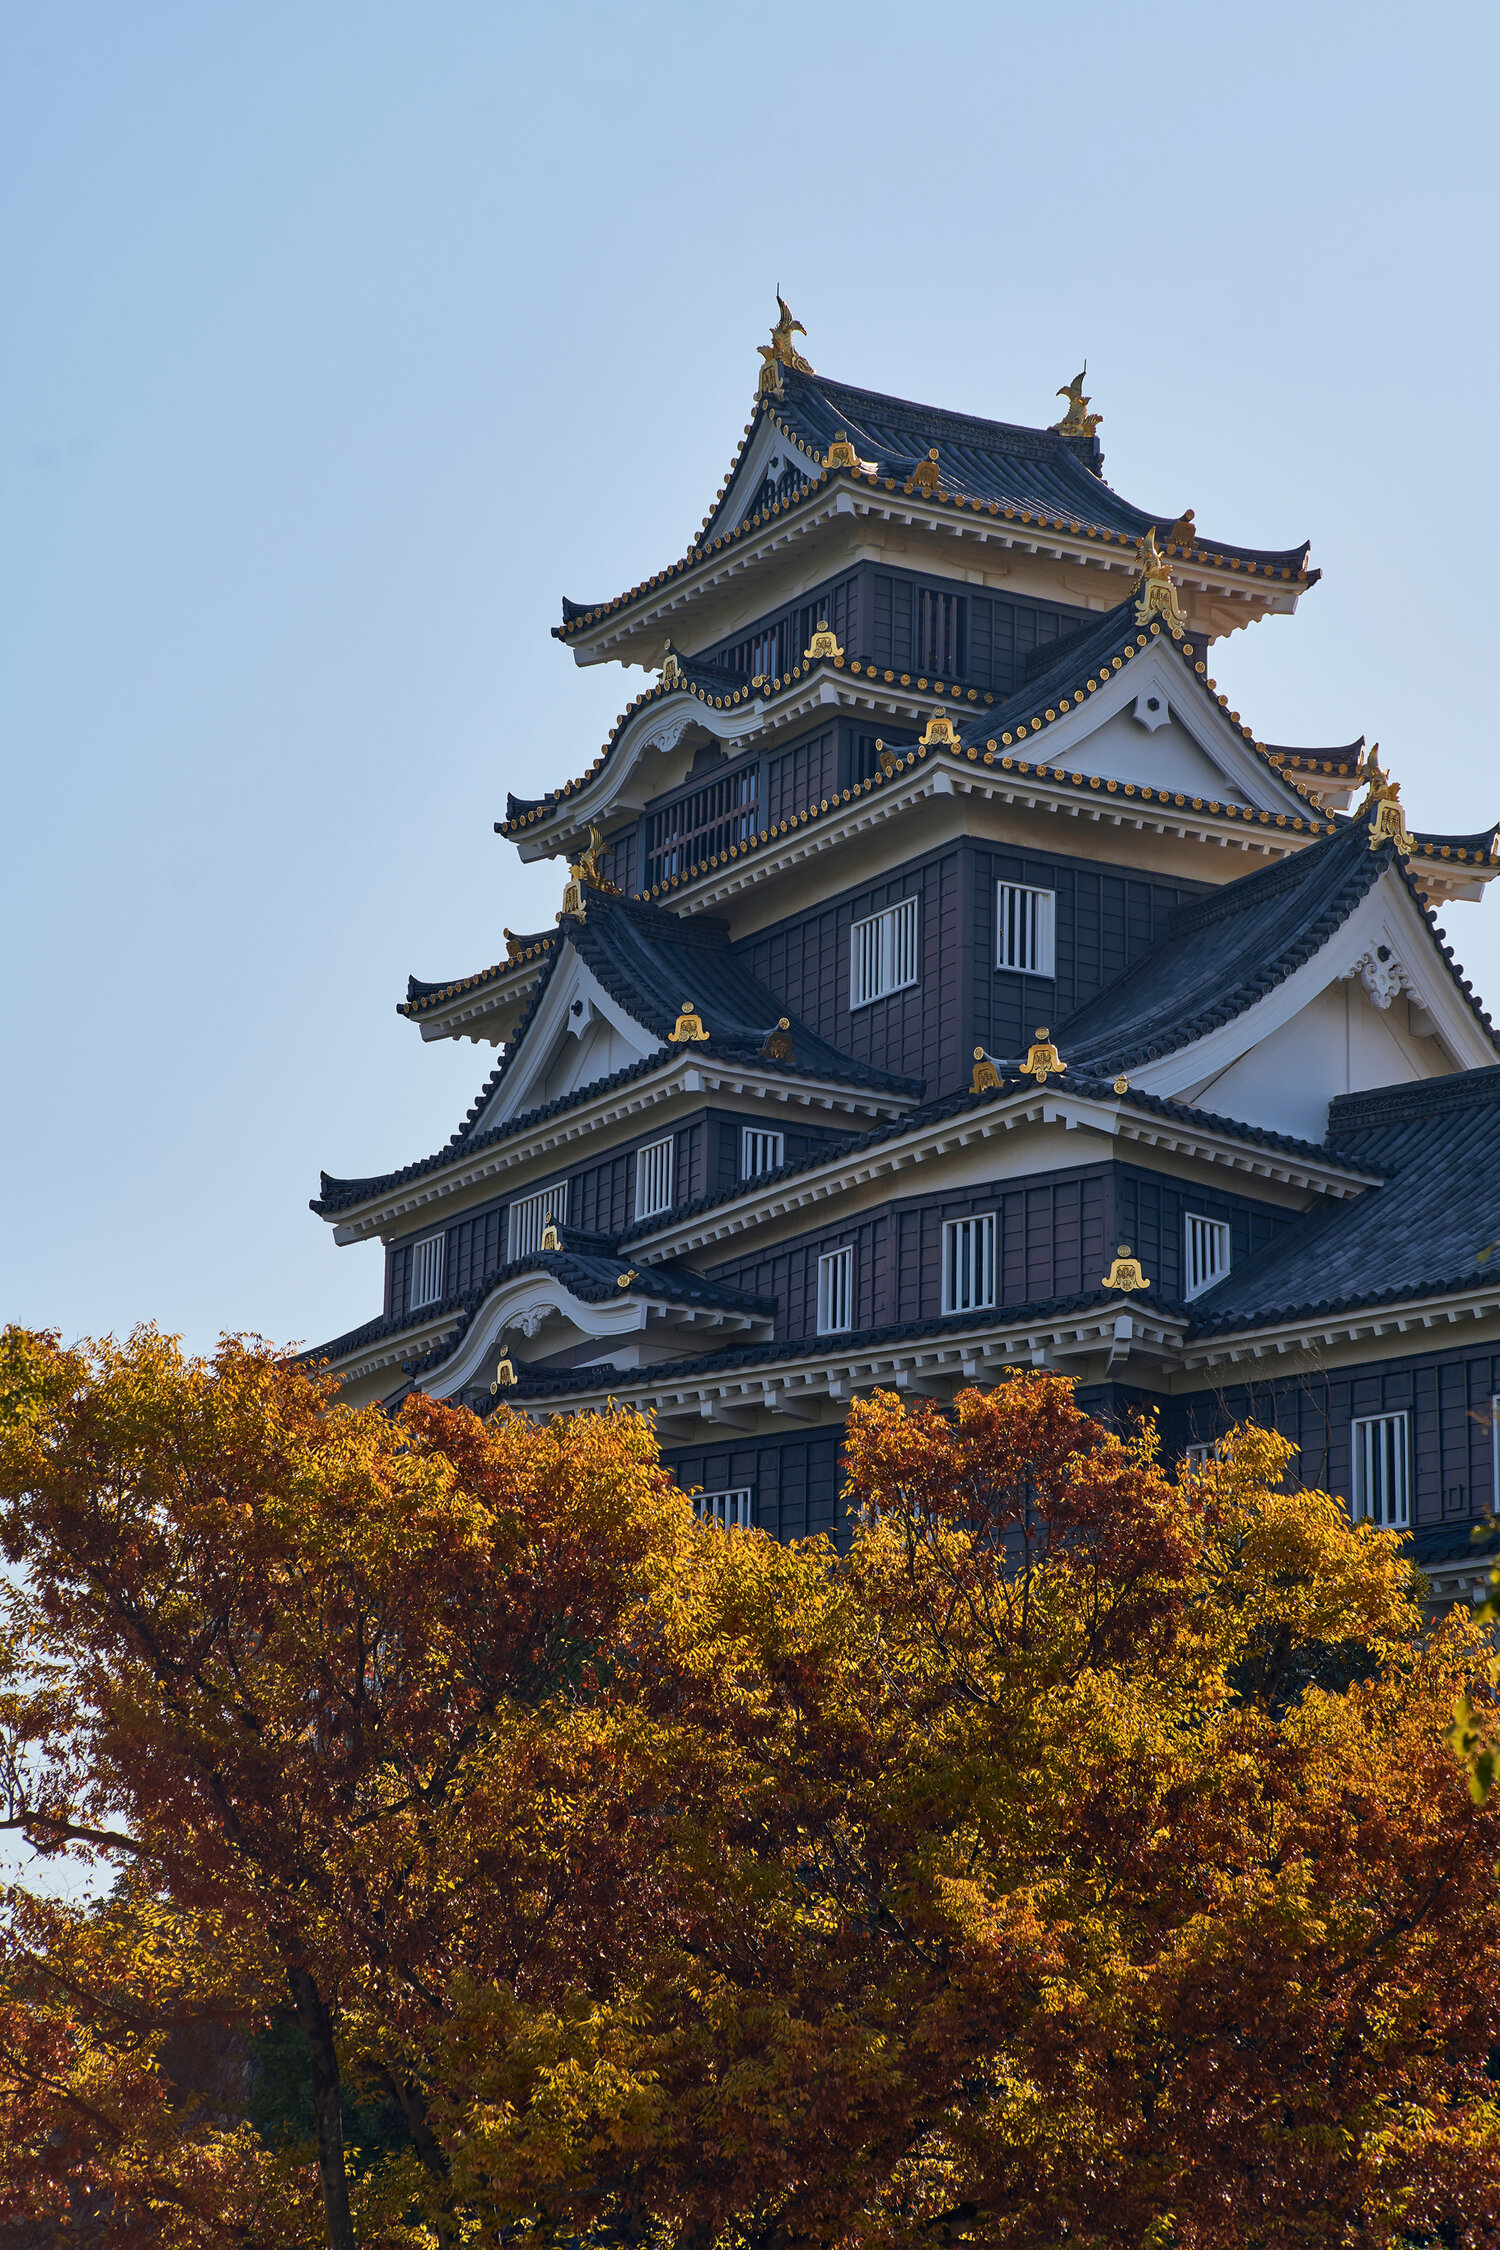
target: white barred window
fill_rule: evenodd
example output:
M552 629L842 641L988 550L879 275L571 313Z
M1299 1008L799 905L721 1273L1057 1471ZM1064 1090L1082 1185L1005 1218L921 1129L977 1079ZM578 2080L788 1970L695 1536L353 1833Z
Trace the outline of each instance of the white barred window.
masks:
M639 1220L668 1210L673 1202L674 1180L674 1141L671 1135L638 1150L636 1160L635 1218Z
M416 1309L438 1302L442 1297L444 1260L444 1236L440 1233L414 1244L412 1248L409 1300L409 1309Z
M1354 1519L1393 1529L1405 1529L1410 1523L1410 1475L1408 1418L1405 1411L1355 1419L1351 1424L1352 1456L1352 1499Z
M559 1226L565 1223L567 1214L568 1182L562 1181L512 1203L509 1215L508 1258L513 1261L530 1255L539 1249L545 1226L549 1217Z
M1213 1463L1219 1454L1216 1442L1187 1444L1183 1449L1182 1462L1184 1467L1193 1472L1201 1471Z
M819 1334L831 1334L850 1330L852 1326L853 1246L820 1255L818 1262L818 1292L817 1329Z
M742 1132L742 1176L745 1180L777 1168L784 1162L784 1135L779 1132L747 1127Z
M1229 1272L1231 1261L1231 1237L1229 1223L1189 1213L1185 1220L1185 1297L1192 1298L1211 1286Z
M917 982L917 899L911 898L851 926L850 1005L854 1009Z
M997 923L997 967L1049 978L1055 974L1055 891L1002 882L998 886Z
M749 1487L729 1491L698 1494L695 1499L695 1512L701 1521L712 1523L723 1529L751 1529L752 1509L752 1491Z
M993 1213L974 1218L948 1222L943 1227L943 1311L949 1314L991 1307L995 1304L995 1217Z

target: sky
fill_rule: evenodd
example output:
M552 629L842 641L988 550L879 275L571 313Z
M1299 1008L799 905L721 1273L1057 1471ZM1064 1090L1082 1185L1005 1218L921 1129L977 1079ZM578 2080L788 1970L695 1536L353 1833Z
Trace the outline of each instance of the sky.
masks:
M80 1337L153 1320L206 1350L222 1329L316 1343L379 1312L379 1247L340 1249L307 1207L320 1175L389 1170L446 1142L492 1064L491 1049L421 1038L395 1011L408 976L458 977L504 956L503 931L550 923L566 870L522 864L493 828L509 788L528 795L582 772L645 674L575 664L550 636L561 598L605 599L682 554L738 445L780 283L822 373L960 411L1042 426L1085 357L1110 480L1130 501L1253 547L1310 541L1323 578L1298 611L1216 645L1213 672L1261 739L1314 746L1378 738L1415 826L1472 830L1500 814L1487 685L1495 638L1472 526L1496 517L1493 89L1500 27L1494 7L1242 4L1202 11L950 0L943 10L571 4L8 0L0 9L0 945L12 1005L0 1090L7 1210L0 1236L0 1314ZM1500 1002L1500 900L1441 917L1479 991Z

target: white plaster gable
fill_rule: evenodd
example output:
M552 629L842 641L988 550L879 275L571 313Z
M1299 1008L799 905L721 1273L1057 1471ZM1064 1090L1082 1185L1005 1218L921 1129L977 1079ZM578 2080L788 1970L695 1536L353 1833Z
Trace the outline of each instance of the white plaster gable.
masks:
M1070 714L1049 724L1039 738L1028 738L1039 761L1091 775L1274 812L1308 816L1311 808L1262 760L1202 685L1185 676L1184 659L1164 636L1150 644ZM1015 755L1030 754L1018 744Z
M777 480L789 467L815 479L823 465L814 452L789 440L766 414L762 414L748 444L730 494L714 511L702 538L711 539L719 530L738 522L751 507L768 474Z
M502 1285L487 1299L451 1360L423 1378L423 1386L433 1397L446 1398L482 1379L492 1379L502 1349L514 1363L544 1354L550 1356L588 1339L625 1337L645 1328L648 1315L644 1299L628 1294L597 1304L577 1298L560 1279L545 1273L522 1275Z
M473 1128L481 1133L511 1117L590 1085L658 1050L661 1041L608 994L586 964L565 941L542 998L491 1101Z
M1388 870L1321 949L1253 1006L1185 1048L1131 1071L1132 1085L1235 1119L1316 1142L1325 1138L1328 1102L1337 1095L1493 1065L1496 1052L1451 977L1425 920L1395 870Z

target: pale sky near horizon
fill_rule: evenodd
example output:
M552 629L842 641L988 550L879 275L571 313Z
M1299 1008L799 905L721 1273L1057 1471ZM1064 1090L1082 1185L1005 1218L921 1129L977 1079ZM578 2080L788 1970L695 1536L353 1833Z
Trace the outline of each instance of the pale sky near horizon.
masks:
M380 1310L379 1249L338 1250L307 1206L319 1174L384 1171L440 1147L493 1063L491 1049L422 1041L394 1011L408 976L466 975L557 909L562 866L524 868L492 828L506 801L582 772L643 673L578 669L549 636L562 596L605 598L682 554L740 438L779 281L824 373L952 408L1040 426L1085 357L1110 480L1129 500L1254 546L1310 540L1324 577L1298 612L1218 644L1212 669L1262 739L1316 745L1378 737L1415 826L1470 830L1500 815L1488 696L1495 641L1476 535L1495 520L1495 8L1250 4L1198 13L1092 4L843 9L362 4L10 4L0 5L0 303L3 961L13 1004L0 1108L10 1203L0 1256L0 1316L92 1334L152 1318L206 1349L222 1327L317 1342ZM1500 1013L1500 898L1442 915L1461 960Z

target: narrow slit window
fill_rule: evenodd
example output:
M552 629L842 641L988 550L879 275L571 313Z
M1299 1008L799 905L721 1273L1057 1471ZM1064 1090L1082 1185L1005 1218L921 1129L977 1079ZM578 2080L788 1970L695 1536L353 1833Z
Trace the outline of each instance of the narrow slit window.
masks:
M700 1521L713 1524L722 1529L750 1529L752 1522L752 1488L739 1488L715 1493L701 1493L695 1497L695 1511Z
M818 1334L828 1334L849 1331L852 1327L853 1273L853 1249L852 1245L820 1256L818 1262Z
M637 1151L635 1213L636 1220L659 1214L671 1208L674 1191L674 1141L670 1135Z
M1231 1261L1231 1231L1228 1222L1188 1213L1185 1220L1185 1296L1192 1299L1229 1273Z
M564 1224L567 1216L568 1182L562 1181L517 1201L510 1206L508 1258L512 1261L532 1255L540 1248L543 1234L549 1217L556 1225Z
M917 899L907 898L895 906L851 925L850 1006L855 1009L917 982Z
M436 1234L413 1245L409 1299L409 1309L417 1309L439 1302L443 1293L445 1236Z
M998 931L997 964L998 968L1052 979L1055 974L1055 891L1003 882L998 885L997 926Z
M992 1307L995 1302L995 1215L991 1213L978 1217L945 1223L943 1231L943 1312L957 1313Z
M741 1172L745 1180L776 1169L784 1162L784 1135L779 1132L746 1127L742 1133Z
M1351 1426L1352 1452L1352 1502L1354 1519L1390 1529L1406 1529L1410 1522L1409 1422L1405 1411L1354 1419Z

